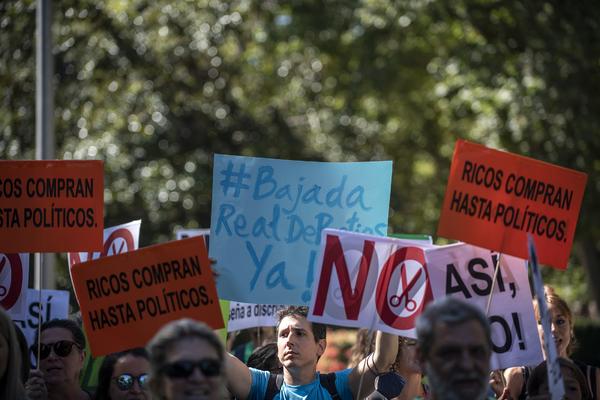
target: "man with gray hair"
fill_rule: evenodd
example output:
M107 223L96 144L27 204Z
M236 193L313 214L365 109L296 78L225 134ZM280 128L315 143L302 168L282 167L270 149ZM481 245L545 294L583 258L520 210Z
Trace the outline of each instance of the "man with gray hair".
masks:
M424 374L428 377L432 400L480 400L486 398L490 370L491 342L491 333L489 323L486 317L480 309L470 304L452 297L445 297L428 305L422 315L418 318L416 326L418 341L416 354Z

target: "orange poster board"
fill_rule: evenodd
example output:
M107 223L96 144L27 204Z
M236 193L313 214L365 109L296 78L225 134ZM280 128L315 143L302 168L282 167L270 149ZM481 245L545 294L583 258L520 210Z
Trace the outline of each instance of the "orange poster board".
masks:
M99 160L81 161L43 161L0 161L0 251L5 253L32 252L100 251L103 245L103 197L104 191L103 162Z
M583 173L526 157L488 148L484 146L458 139L455 149L437 233L441 236L458 240L525 259L528 259L527 234L532 234L537 245L540 263L562 269L566 268L573 241L577 221L587 179L587 175Z
M223 323L217 293L203 237L193 237L188 239L170 242L74 265L72 269L73 284L79 300L85 331L94 357L136 347L143 347L163 325L170 321L186 317L203 321L215 329L223 328Z

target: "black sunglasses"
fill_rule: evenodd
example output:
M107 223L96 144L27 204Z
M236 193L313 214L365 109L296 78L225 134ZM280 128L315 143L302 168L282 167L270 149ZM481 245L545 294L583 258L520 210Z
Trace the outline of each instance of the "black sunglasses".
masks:
M135 381L137 380L139 385L141 389L146 389L149 380L149 376L145 373L138 376L134 376L130 374L125 373L113 378L112 378L116 384L118 388L122 391L126 391L133 387Z
M49 357L52 349L56 355L60 357L67 357L71 353L73 346L77 347L78 349L82 348L75 342L67 340L63 340L52 343L46 344L41 343L40 347L40 360L43 360ZM31 346L31 350L37 357L37 346Z
M188 378L197 367L205 377L214 377L220 374L221 370L221 361L214 359L202 359L200 360L182 360L167 364L162 368L162 372L167 376L171 378Z

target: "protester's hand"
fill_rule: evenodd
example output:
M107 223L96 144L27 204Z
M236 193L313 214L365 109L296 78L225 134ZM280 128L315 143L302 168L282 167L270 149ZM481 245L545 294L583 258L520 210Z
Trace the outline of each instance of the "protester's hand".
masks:
M29 400L47 400L47 390L44 379L42 371L37 369L30 371L29 379L25 383L26 394Z
M502 379L502 372L499 370L495 370L490 373L490 375L489 384L492 389L494 392L497 398L502 395L505 390L505 386Z
M496 398L499 400L514 400L512 396L508 387L505 387L502 393L499 397Z

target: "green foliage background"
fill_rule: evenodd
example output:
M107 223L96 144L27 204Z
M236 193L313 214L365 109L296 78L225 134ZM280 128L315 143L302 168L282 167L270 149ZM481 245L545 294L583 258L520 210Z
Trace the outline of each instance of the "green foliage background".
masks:
M65 0L54 2L55 107L56 159L104 159L105 167L106 227L142 217L141 246L171 239L177 227L207 227L210 220L211 162L214 153L325 161L395 160L389 225L394 233L435 233L455 140L459 137L587 172L588 180L571 266L566 273L543 268L545 276L580 314L596 316L594 302L600 304L599 240L600 138L600 2L458 0L454 1L410 0L253 1ZM0 158L25 159L34 158L35 96L35 2L30 0L6 0L0 3ZM60 285L69 285L64 275Z

